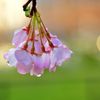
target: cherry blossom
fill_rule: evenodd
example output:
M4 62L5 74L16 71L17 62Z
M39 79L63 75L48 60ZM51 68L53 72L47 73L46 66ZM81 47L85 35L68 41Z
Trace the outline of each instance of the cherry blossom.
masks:
M51 63L49 69L50 73L52 70L55 71L55 67L57 66L61 66L63 61L68 60L68 58L72 57L70 56L72 52L73 51L68 50L65 46L59 46L57 47L52 50L51 49L50 55L51 59Z
M64 60L65 61L66 61L71 57L72 51L67 48L57 37L56 35L52 35L45 26L40 16L40 15L35 6L36 4L35 0L32 0L33 4L32 6L33 8L31 10L29 9L30 7L27 8L28 4L29 3L32 1L30 0L31 1L27 3L23 6L25 13L27 12L29 15L26 16L30 18L31 18L29 24L25 27L16 31L15 30L14 36L12 40L12 45L16 47L12 49L11 49L4 55L4 59L8 60L7 61L7 63L11 68L11 66L15 66L17 69L18 73L23 74L31 73L30 74L31 76L34 75L38 77L40 77L42 73L43 74L46 69L49 69L49 72L54 71L55 73L56 69L56 66L61 66ZM36 29L37 28L39 29Z
M22 42L26 40L28 37L27 33L26 35L27 27L23 27L22 29L15 31L14 36L12 40L12 45L17 46Z

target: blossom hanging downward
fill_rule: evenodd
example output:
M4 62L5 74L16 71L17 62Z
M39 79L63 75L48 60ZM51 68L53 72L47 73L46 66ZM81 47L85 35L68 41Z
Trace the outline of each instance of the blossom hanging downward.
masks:
M21 74L25 74L30 72L30 75L35 75L39 77L42 73L43 74L45 69L49 69L49 72L54 71L55 73L56 67L57 66L61 66L63 61L68 60L71 56L72 51L67 48L57 37L57 36L50 34L46 28L41 18L39 13L37 12L36 8L32 9L31 8L31 13L34 12L32 16L31 14L28 16L32 18L31 19L29 25L27 27L23 27L22 29L15 31L14 36L12 42L13 45L17 47L16 48L10 49L9 52L4 55L4 58L8 60L7 62L9 66L13 66L17 67L17 71ZM26 11L26 6L29 4L25 5L24 6ZM38 28L38 30L36 30L36 29L36 24ZM27 10L28 11L30 12L30 10Z

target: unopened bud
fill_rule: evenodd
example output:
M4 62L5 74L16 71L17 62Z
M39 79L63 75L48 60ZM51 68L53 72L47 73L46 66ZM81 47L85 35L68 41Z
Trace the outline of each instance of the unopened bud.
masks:
M54 48L54 47L53 43L49 42L49 46L52 48Z
M49 33L47 31L46 33L49 39L50 38L51 38Z
M23 47L24 50L26 50L28 46L27 42Z
M43 46L41 46L42 52L45 52L45 47Z
M31 41L33 41L33 38L31 37L28 39Z
M31 52L29 53L34 54L35 47L32 47L31 50Z

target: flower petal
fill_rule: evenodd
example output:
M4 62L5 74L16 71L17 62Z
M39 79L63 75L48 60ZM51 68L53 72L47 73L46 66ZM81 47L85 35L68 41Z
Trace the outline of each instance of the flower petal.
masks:
M31 62L29 65L25 65L21 63L18 62L16 65L17 69L18 67L17 71L21 74L25 74L31 71L32 67L32 66Z
M35 45L34 43L35 49L35 53L39 53L38 54L42 53L41 46L41 45L40 41L35 41Z
M53 38L55 39L51 39L51 43L52 42L54 46L59 46L64 44L57 38Z
M10 49L8 53L4 55L5 59L9 60L8 61L8 65L10 66L14 66L17 62L17 61L14 54L16 50L17 49Z
M53 70L50 70L56 66L57 59L57 57L55 53L56 52L51 51L50 55L51 59L51 62L49 70L51 72Z
M25 31L21 29L16 31L15 30L14 36L12 40L12 45L17 46L22 42L26 40L28 36L27 37L26 31Z
M34 64L34 66L39 68L42 69L44 68L44 63L41 56L37 57L39 56L33 55L32 60Z
M33 66L30 72L31 77L33 75L35 75L37 76L44 73L44 69L37 68L36 66Z
M51 61L50 54L43 53L42 56L42 60L44 63L44 68L46 69L50 67Z
M70 58L72 53L74 53L72 51L67 49L66 47L62 47L63 54L63 58L65 58L65 60L69 60L67 59Z
M15 52L15 56L18 62L23 63L21 64L28 65L31 61L31 60L29 52L27 52L24 50L23 50L19 49L21 50L16 50Z

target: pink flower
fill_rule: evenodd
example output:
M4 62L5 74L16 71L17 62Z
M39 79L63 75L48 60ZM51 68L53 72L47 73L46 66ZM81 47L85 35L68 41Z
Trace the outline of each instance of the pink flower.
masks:
M51 63L49 69L50 73L53 69L54 72L56 68L54 67L58 66L61 66L63 61L68 60L68 58L72 57L70 56L72 52L73 51L68 50L65 46L59 46L57 47L52 50L51 49L50 55L51 59Z
M32 68L31 56L29 52L27 52L24 50L16 48L17 49L10 49L8 53L6 54L5 55L5 59L9 60L8 61L8 65L11 66L16 66L18 68L18 72L22 74L26 74L26 73L30 72L30 71Z
M25 74L30 72L32 68L33 67L31 63L30 63L27 65L17 62L15 66L16 68L17 66L17 71L21 74Z
M32 68L31 54L28 52L27 52L24 50L18 49L20 50L16 50L15 53L15 55L17 62L15 66L19 69L17 69L20 74L25 74L30 72Z
M28 37L27 33L26 35L27 27L23 27L22 29L15 31L14 36L12 40L12 45L16 46L17 48L17 46L28 38Z
M20 74L25 74L30 72L31 77L32 75L41 76L41 74L43 74L45 69L49 69L49 72L54 71L56 70L56 66L61 66L63 61L67 60L69 59L72 52L73 51L68 50L66 46L58 39L56 35L53 35L49 33L40 17L40 14L35 12L34 12L33 16L29 16L31 17L30 23L29 21L28 27L23 27L22 29L15 31L14 36L12 42L13 45L17 47L13 49L8 50L10 51L4 55L4 58L8 60L8 65L11 66L15 66ZM38 25L38 30L36 30L36 28ZM36 23L37 21L37 25Z
M21 74L25 74L30 72L31 75L35 75L39 77L40 74L43 74L44 70L45 69L49 68L51 62L50 55L45 53L44 53L39 56L33 55L33 56L27 51L20 49L24 44L24 42L17 47L19 48L14 49L10 49L8 53L4 55L4 58L8 60L8 64L9 66L13 66L17 67L17 71ZM31 41L29 41L29 44L31 44ZM27 49L30 50L30 48Z
M51 62L50 55L45 53L44 53L40 56L33 55L32 57L32 61L36 67L41 69L45 68L45 69L49 68Z
M50 34L51 38L50 41L54 46L53 48L49 46L49 42L47 41L46 40L45 35L43 39L44 39L45 50L50 52L43 53L41 49L41 44L40 40L37 35L36 37L35 35L35 38L38 39L34 41L34 44L35 48L34 53L39 54L37 55L33 54L32 56L30 53L33 42L32 44L32 41L28 41L28 46L26 50L21 49L25 46L26 41L21 41L21 44L20 42L16 49L10 49L8 53L4 55L4 58L8 60L8 64L9 66L13 66L17 67L17 71L21 74L25 74L30 72L30 76L35 75L39 77L40 76L44 73L44 69L48 69L49 67L49 72L54 71L55 73L56 67L57 66L61 66L63 61L68 60L69 57L70 59L70 56L72 52L73 51L68 50L66 46L64 45L63 44L57 37Z
M56 48L56 46L60 46L64 44L57 38L51 38L50 40ZM46 51L50 51L51 49L51 47L49 45L48 40L45 44L45 49Z
M61 66L63 61L68 60L69 57L70 59L70 56L72 52L73 51L68 50L66 46L64 45L63 44L56 36L54 38L54 36L50 34L51 38L50 40L52 44L53 42L54 48L51 48L49 45L48 40L45 44L45 47L46 51L50 51L51 64L50 65L49 69L50 73L53 69L54 72L56 70L56 66Z
M17 61L14 54L16 49L10 49L9 52L4 55L4 58L8 60L7 63L10 67L15 65L17 62Z
M35 49L35 53L39 54L42 53L41 46L41 45L40 41L35 41L34 43Z
M23 27L22 29L15 31L14 36L12 40L12 45L17 47L19 45L23 42L26 41L27 37L28 39L28 34L27 33L28 27ZM37 36L38 32L36 29L35 34L35 39L38 40L39 38L39 36Z
M40 77L42 73L43 74L44 73L44 69L41 69L37 67L33 64L33 66L30 72L30 74L31 76L36 75L38 77Z
M36 40L35 42L34 40L35 51L34 52L38 54L42 53L41 46L41 45L40 41ZM32 43L33 45L32 41L28 41L28 46L26 50L29 52L31 51ZM26 42L27 41L23 41L22 43L17 46L17 48L23 48Z
M50 67L51 61L50 54L48 53L43 53L42 56L43 61L44 65L44 68L47 69Z
M50 55L45 53L44 53L40 56L33 55L32 59L33 65L32 69L31 69L30 73L31 77L33 75L39 76L37 77L42 76L40 75L44 73L44 69L50 68L49 67L51 62Z
M17 50L16 50L14 54L16 59L19 63L21 63L25 65L29 65L31 62L31 54L28 52L24 50L19 49Z

